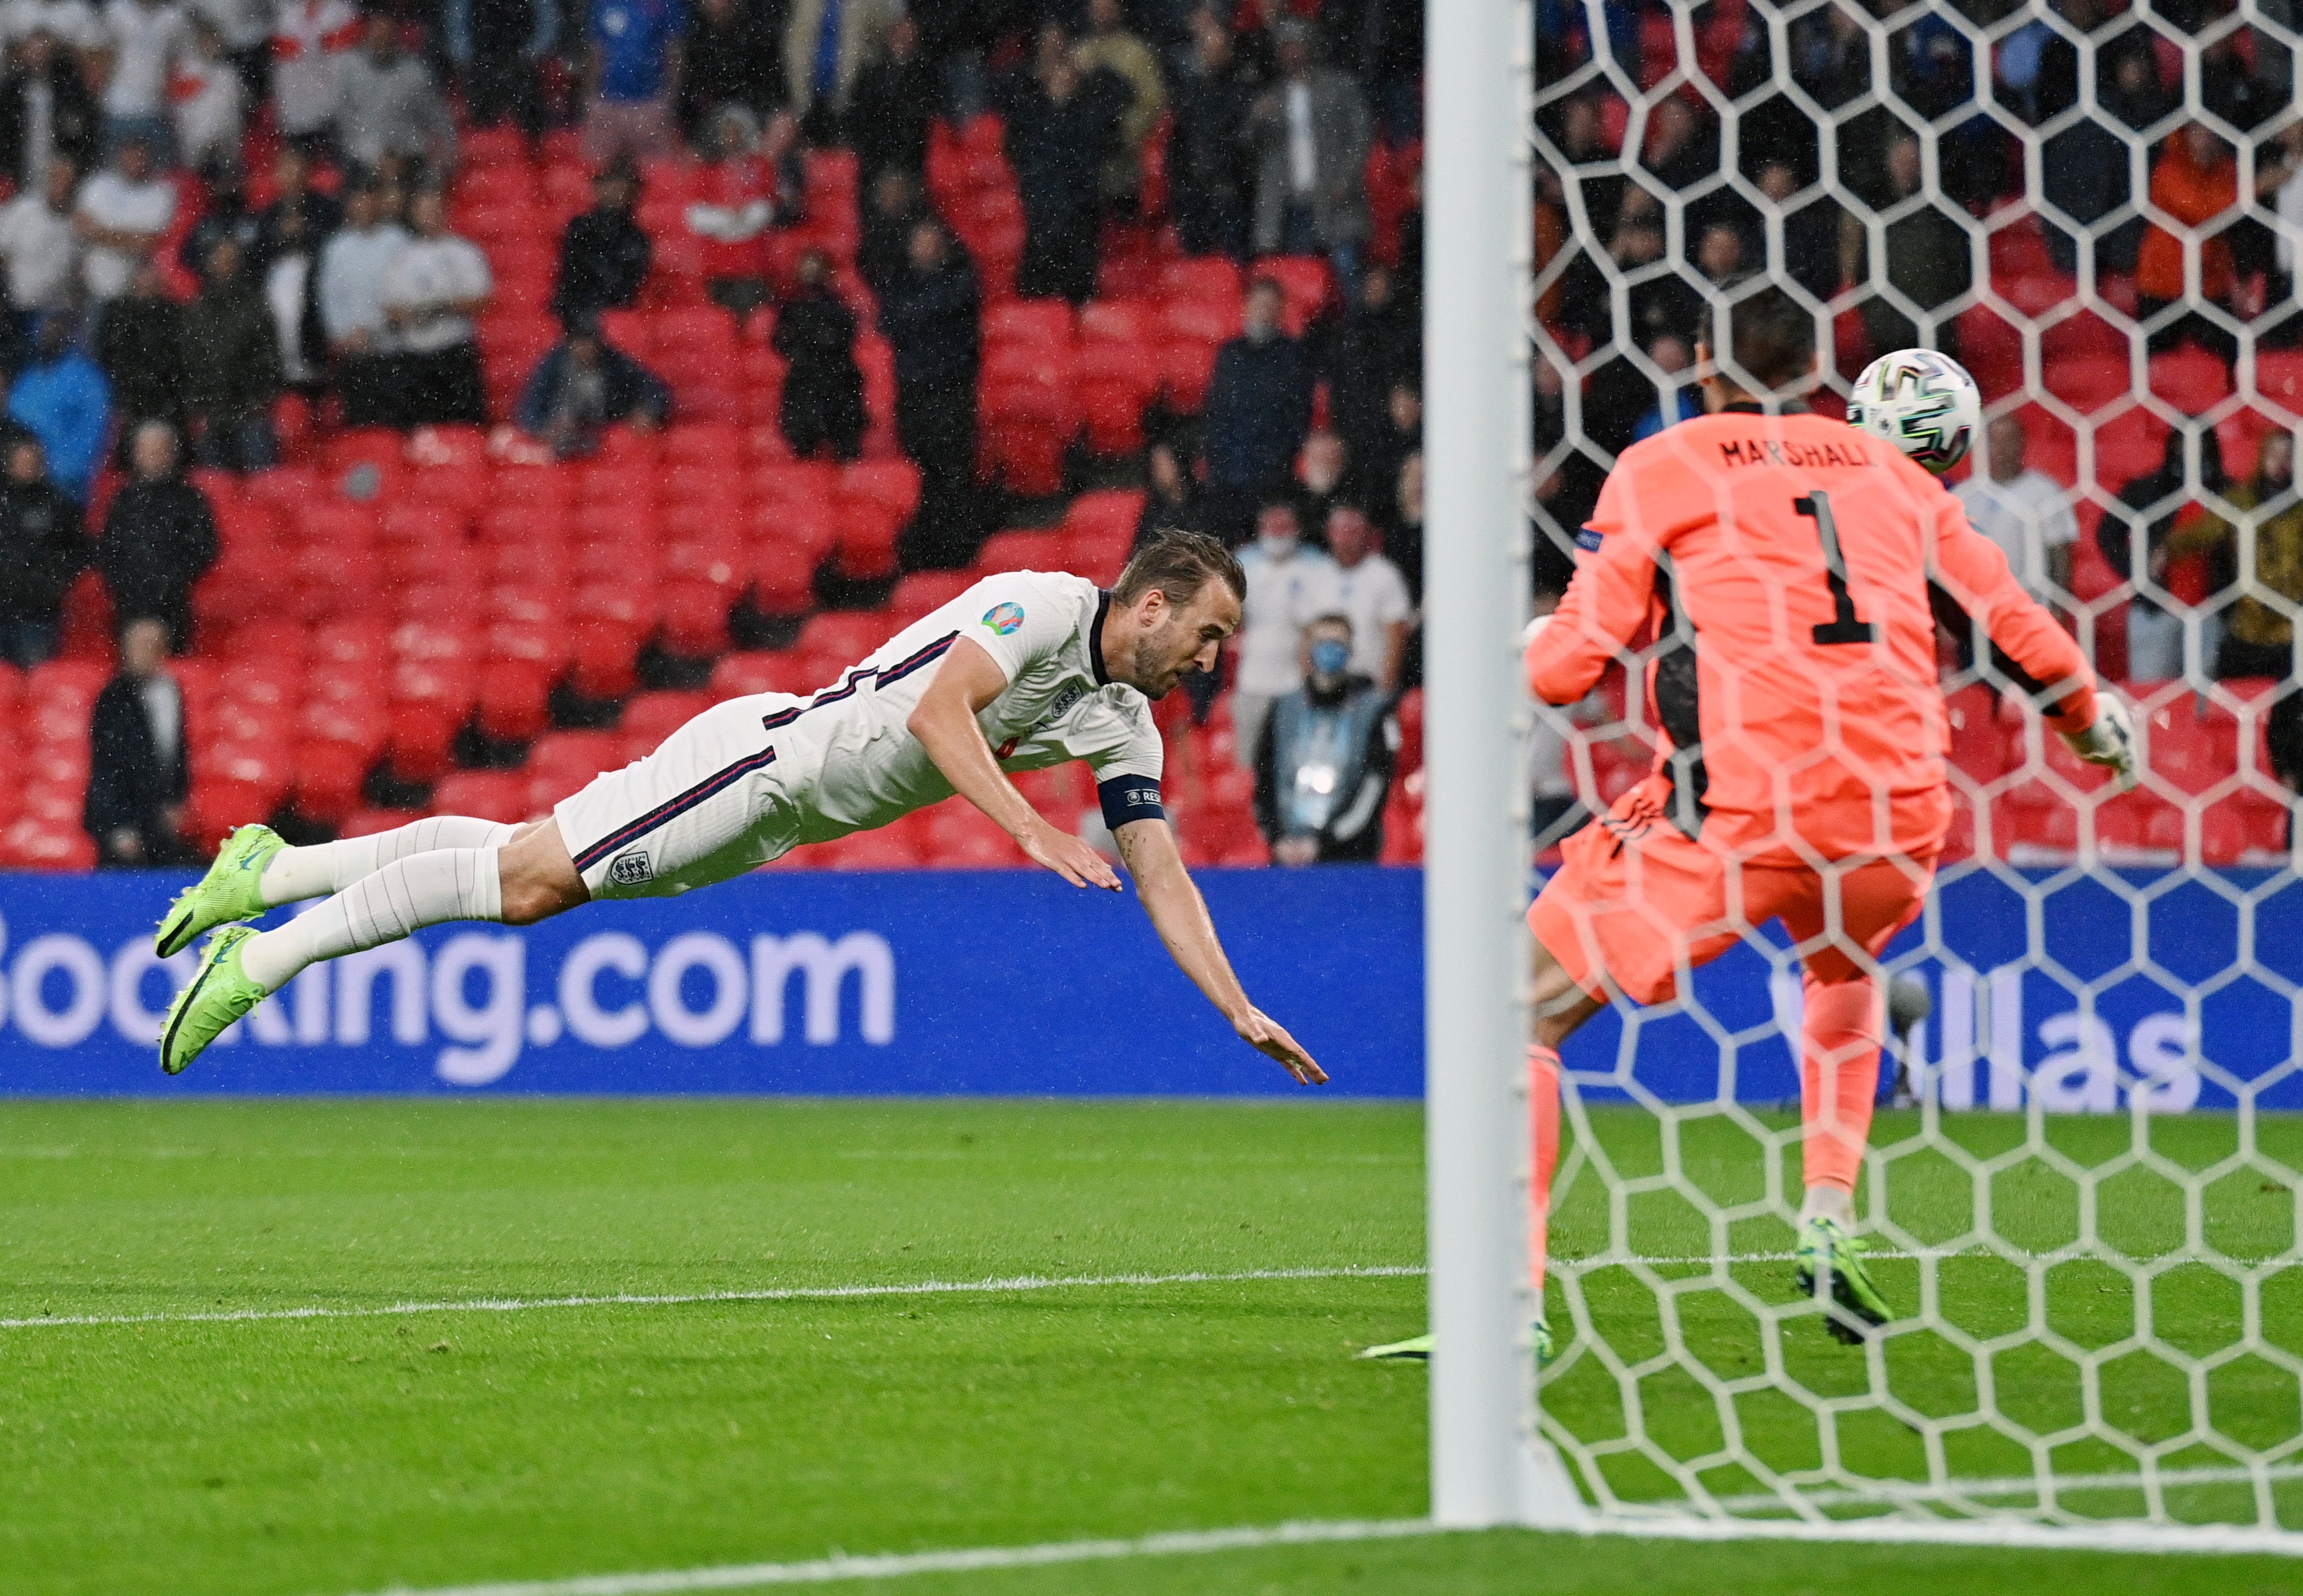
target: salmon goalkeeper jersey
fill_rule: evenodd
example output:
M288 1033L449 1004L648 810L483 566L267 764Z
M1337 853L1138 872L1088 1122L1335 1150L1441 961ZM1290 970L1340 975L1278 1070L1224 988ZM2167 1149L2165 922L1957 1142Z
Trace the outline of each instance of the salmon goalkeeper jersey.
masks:
M1946 719L1936 680L1936 619L1960 610L2018 667L2019 683L2057 730L2083 731L2095 718L2094 677L2075 643L2020 586L1999 548L1970 526L1956 499L1923 469L1858 429L1826 417L1737 407L1677 424L1621 454L1582 539L1581 564L1552 621L1531 644L1525 662L1531 692L1554 705L1578 701L1614 661L1641 674L1659 747L1656 771L1670 782L1669 819L1689 836L1753 863L1936 853L1950 820Z

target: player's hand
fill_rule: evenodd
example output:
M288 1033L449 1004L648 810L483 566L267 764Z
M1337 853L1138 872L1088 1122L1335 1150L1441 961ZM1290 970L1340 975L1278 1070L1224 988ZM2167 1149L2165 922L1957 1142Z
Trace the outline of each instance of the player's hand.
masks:
M1236 1031L1242 1039L1280 1063L1299 1084L1324 1084L1329 1079L1312 1057L1282 1026L1253 1006L1234 1021Z
M2060 734L2074 756L2084 761L2113 770L2122 791L2134 789L2137 780L2134 733L2130 715L2122 701L2108 690L2097 692L2097 715L2085 732Z
M1075 886L1094 886L1113 892L1121 891L1121 882L1103 856L1077 836L1060 831L1042 819L1018 843L1030 860L1061 877Z

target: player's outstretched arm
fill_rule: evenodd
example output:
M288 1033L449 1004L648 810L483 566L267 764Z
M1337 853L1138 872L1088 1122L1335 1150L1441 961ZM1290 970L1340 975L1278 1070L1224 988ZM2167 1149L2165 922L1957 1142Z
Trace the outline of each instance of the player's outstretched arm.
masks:
M1230 1022L1242 1038L1281 1064L1299 1084L1321 1084L1328 1075L1283 1027L1256 1008L1248 999L1225 954L1202 898L1184 863L1170 828L1163 819L1128 821L1117 828L1114 836L1151 920L1175 962Z
M1120 881L1103 857L1078 837L1056 828L1035 811L1001 771L974 717L1009 685L999 663L979 645L966 637L955 641L907 720L907 727L954 789L1003 828L1032 860L1077 886L1094 886L1118 892Z

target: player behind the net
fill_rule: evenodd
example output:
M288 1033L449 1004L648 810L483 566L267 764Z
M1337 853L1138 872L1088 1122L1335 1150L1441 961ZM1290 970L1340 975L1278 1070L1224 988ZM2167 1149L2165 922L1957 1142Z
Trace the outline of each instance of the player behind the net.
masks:
M1698 344L1705 412L1623 452L1583 533L1579 567L1555 613L1531 625L1524 667L1533 695L1555 706L1577 703L1616 661L1641 672L1660 750L1652 773L1563 846L1563 862L1529 911L1536 945L1531 1076L1532 1273L1540 1304L1559 1128L1559 1046L1619 993L1641 1005L1672 1000L1684 977L1771 920L1780 920L1805 968L1801 1063L1804 1196L1795 1249L1800 1289L1821 1298L1833 1333L1852 1342L1891 1314L1865 1268L1852 1203L1877 1096L1883 1023L1878 955L1920 913L1952 814L1932 594L1960 608L2020 671L2020 686L2079 758L2131 773L2130 731L2123 705L2102 693L2078 647L2013 577L1999 547L1971 529L1956 498L1895 448L1799 401L1820 366L1813 316L1780 289L1752 286L1711 312L1717 335ZM1548 1325L1532 1326L1539 1356L1548 1355Z
M1000 825L1032 860L1076 886L1120 890L1118 878L1095 849L1041 817L1006 776L1082 759L1096 775L1103 814L1168 952L1244 1038L1309 1085L1327 1079L1309 1054L1245 997L1182 860L1160 802L1163 745L1149 708L1190 672L1209 670L1240 620L1244 576L1222 544L1196 533L1167 533L1135 553L1112 592L1068 573L994 575L902 632L832 685L806 698L772 693L732 699L696 716L646 758L598 777L545 818L516 828L479 819L437 816L377 836L292 848L262 825L236 830L202 881L181 895L158 928L157 953L166 958L217 925L191 980L170 1007L159 1040L162 1068L180 1072L228 1026L311 963L396 941L422 927L462 919L526 926L596 899L669 895L727 880L801 846L882 826L957 793ZM330 901L271 931L235 925L271 907L327 894Z

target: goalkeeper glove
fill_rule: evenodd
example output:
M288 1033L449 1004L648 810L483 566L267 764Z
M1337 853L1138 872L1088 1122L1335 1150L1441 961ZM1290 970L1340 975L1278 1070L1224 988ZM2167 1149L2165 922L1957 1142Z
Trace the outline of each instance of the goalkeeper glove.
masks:
M1523 631L1520 641L1522 655L1533 646L1553 618L1550 614L1538 616L1530 620Z
M2060 734L2075 757L2086 762L2107 768L2116 775L2122 791L2134 789L2137 779L2134 732L2129 710L2118 697L2106 690L2097 693L2097 716L2084 732Z

